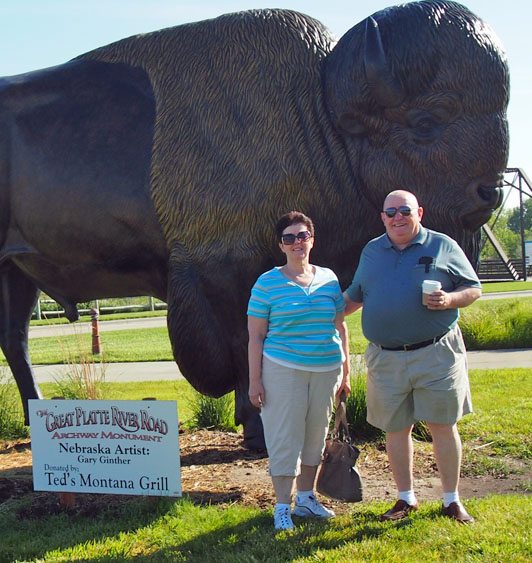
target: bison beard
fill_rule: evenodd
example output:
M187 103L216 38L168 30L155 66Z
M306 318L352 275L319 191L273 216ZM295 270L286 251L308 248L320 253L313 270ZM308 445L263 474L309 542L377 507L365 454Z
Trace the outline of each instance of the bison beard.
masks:
M0 81L0 146L4 158L0 168L0 256L2 288L0 299L0 342L25 402L40 396L27 351L27 330L35 299L40 288L64 305L71 320L77 317L76 302L105 297L150 294L168 301L168 325L174 356L186 378L201 392L217 397L235 388L237 421L243 423L246 442L251 447L264 447L260 418L247 399L246 308L250 290L258 275L281 261L272 227L282 213L297 208L314 219L317 235L312 260L335 271L345 288L353 275L361 250L369 239L383 233L379 213L385 194L400 187L414 192L425 209L426 226L454 236L475 264L478 256L478 230L497 205L508 149L506 110L508 99L508 72L505 57L493 32L464 7L452 2L426 1L389 8L355 26L337 42L319 22L292 11L270 10L243 12L124 39L54 68Z

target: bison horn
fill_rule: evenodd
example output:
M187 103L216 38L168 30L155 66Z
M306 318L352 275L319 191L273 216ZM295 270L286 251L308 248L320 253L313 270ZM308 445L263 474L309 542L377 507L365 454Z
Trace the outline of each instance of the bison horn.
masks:
M404 100L405 96L403 89L396 79L394 78L388 65L382 42L378 24L371 16L366 19L365 33L364 56L364 67L366 79L371 93L377 103L384 107L393 107L397 106Z

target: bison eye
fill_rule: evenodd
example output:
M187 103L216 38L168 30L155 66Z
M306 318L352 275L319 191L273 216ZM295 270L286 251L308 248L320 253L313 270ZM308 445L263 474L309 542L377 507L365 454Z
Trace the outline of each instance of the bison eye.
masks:
M423 144L429 143L436 139L440 134L442 129L442 125L435 116L423 110L415 109L407 111L407 124L409 128L409 131L414 141Z

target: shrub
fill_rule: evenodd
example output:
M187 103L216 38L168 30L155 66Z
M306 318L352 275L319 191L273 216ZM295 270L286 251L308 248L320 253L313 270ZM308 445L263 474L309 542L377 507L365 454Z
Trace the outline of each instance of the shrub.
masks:
M368 423L366 419L367 412L366 391L366 373L364 361L356 361L354 368L351 373L351 392L346 401L346 415L351 435L353 438L374 439L380 439L384 437L384 432Z
M70 400L77 399L83 399L98 400L104 398L105 366L102 362L97 364L93 362L89 363L70 363L60 375L55 378L54 385L56 391L56 395Z
M471 306L461 310L460 325L466 345L469 350L474 350L520 348L532 348L532 304L530 300L510 299L504 299L496 303L489 301L478 301Z
M87 349L86 342L82 334L78 332L73 342L74 351L69 345L73 341L58 337L65 365L64 369L55 380L56 395L69 399L87 399L96 400L104 398L104 386L106 365L103 360L103 356L95 356Z
M366 395L367 391L366 382L366 373L365 366L363 361L357 361L351 375L351 392L346 401L346 415L351 435L353 438L369 440L381 440L386 436L384 431L371 425L366 419L367 413L367 406ZM412 433L414 438L421 441L433 441L429 429L424 422L416 422Z
M189 402L189 406L192 413L189 426L194 429L209 429L227 431L236 431L236 427L234 421L234 392L225 395L217 399L203 395L197 391L194 391L194 396Z
M12 381L7 369L0 368L0 438L5 440L14 439L25 438L29 437L29 430L24 423L24 415L20 398L17 387Z

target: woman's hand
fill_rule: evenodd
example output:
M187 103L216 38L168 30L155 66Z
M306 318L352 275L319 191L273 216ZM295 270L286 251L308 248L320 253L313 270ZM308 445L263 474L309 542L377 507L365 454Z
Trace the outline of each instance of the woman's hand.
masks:
M343 393L341 392L345 392L346 397L350 395L351 390L350 381L350 374L346 371L344 371L344 376L340 385L336 393L336 397L338 398Z
M342 370L343 378L336 394L337 397L340 397L341 393L345 392L346 398L350 393L351 389L350 382L350 358L348 332L347 325L345 321L344 312L342 310L336 314L335 321L335 325L341 339L344 358Z
M253 382L255 381L250 381L249 387L249 391L248 393L250 401L255 407L260 408L265 404L265 394L263 386L261 381Z
M263 345L268 329L268 320L258 317L248 316L248 330L249 336L248 353L249 375L249 389L248 393L250 401L255 407L260 408L265 404L265 392L262 383L262 363Z

